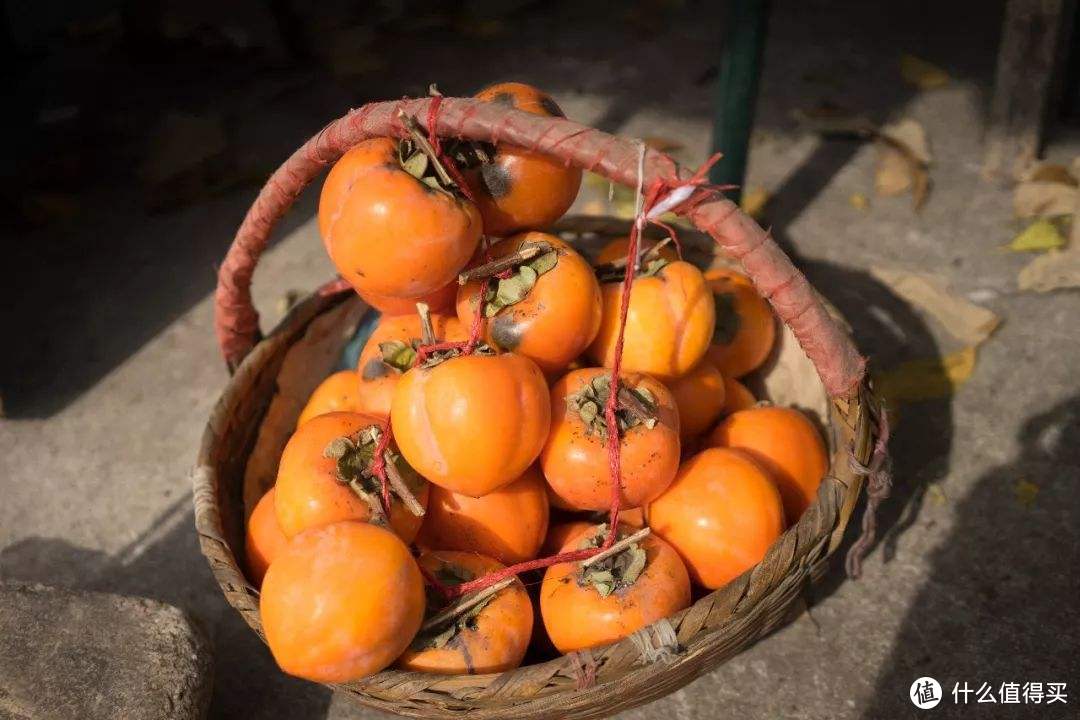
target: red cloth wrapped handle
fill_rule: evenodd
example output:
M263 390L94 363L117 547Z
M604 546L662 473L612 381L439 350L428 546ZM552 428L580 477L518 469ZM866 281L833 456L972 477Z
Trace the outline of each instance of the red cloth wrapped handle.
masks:
M428 117L430 98L368 104L328 124L281 165L268 180L245 217L219 271L215 300L217 338L226 362L234 369L258 340L258 315L252 303L250 289L253 271L274 226L308 184L358 142L374 137L406 135L397 113L402 111L423 121ZM692 224L715 239L728 256L740 261L745 271L793 333L816 368L827 391L835 397L853 394L864 374L865 362L852 342L827 311L802 274L767 233L732 202L718 195L692 206L687 214ZM508 144L548 154L624 185L637 186L639 142L618 137L565 119L539 116L472 99L444 98L439 108L436 131L439 136ZM648 187L657 180L675 187L692 175L663 153L647 149L644 164L644 187Z

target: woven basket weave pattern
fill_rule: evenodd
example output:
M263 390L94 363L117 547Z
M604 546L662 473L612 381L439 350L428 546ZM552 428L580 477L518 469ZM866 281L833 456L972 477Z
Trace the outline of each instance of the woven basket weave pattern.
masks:
M847 462L851 450L864 461L869 453L869 429L858 413L858 403L832 402L828 427L833 469L820 488L817 502L773 545L761 563L725 587L706 596L669 620L677 642L675 653L658 653L665 658L647 662L639 636L578 656L571 655L497 675L447 676L389 670L339 687L366 705L415 717L447 718L466 712L470 718L600 717L666 695L726 660L789 619L793 605L805 585L824 572L828 555L837 545L861 485ZM290 347L300 340L313 319L340 303L359 300L313 295L297 306L273 333L246 356L214 411L207 427L195 475L196 521L202 548L227 599L262 638L257 592L239 567L244 511L240 489L245 464L261 419L275 393L277 374ZM619 235L626 222L583 218L562 227L584 234ZM700 259L704 254L701 240L689 243L688 255ZM589 668L588 687L583 687L582 667Z

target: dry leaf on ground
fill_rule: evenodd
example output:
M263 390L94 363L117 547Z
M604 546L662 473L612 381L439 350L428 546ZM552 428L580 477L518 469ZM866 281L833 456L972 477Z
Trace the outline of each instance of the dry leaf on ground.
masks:
M879 130L879 136L904 150L911 156L922 163L929 165L932 161L932 155L927 134L922 124L915 120L909 119L904 119L884 126Z
M1022 182L1048 182L1069 185L1075 188L1079 184L1076 178L1070 169L1062 165L1053 163L1039 162L1034 165L1026 172L1022 178Z
M1023 291L1048 292L1061 289L1080 288L1080 247L1072 247L1063 251L1053 250L1034 259L1018 273L1018 288Z
M1025 507L1031 507L1034 503L1040 489L1039 485L1025 479L1022 479L1016 482L1015 488L1016 498L1019 503Z
M908 361L882 373L874 384L889 407L895 408L900 403L939 399L952 395L974 372L977 351L975 346L969 346L959 351L937 358L931 358Z
M934 482L927 485L927 496L937 505L945 505L948 501L948 497L939 483Z
M1058 216L1072 214L1077 207L1078 190L1075 186L1057 182L1035 181L1026 181L1018 184L1015 189L1013 198L1014 214L1020 218Z
M1070 215L1077 209L1078 189L1078 181L1072 170L1062 165L1050 163L1038 163L1029 170L1015 188L1013 199L1015 215L1019 218Z
M849 204L854 208L861 211L866 211L869 207L869 201L866 195L862 193L852 193L849 197Z
M915 208L919 209L925 201L929 187L929 167L932 157L926 132L922 125L914 120L906 119L881 128L878 134L878 159L875 177L875 192L881 196L892 196L911 191Z
M951 334L966 345L978 345L987 339L1000 323L1000 319L995 313L964 298L949 292L947 284L943 279L923 274L879 267L870 267L871 275L888 286L905 301L934 317Z
M905 81L917 87L921 90L931 90L946 86L950 81L950 77L947 72L935 65L919 57L906 53L901 55L899 64L901 76Z
M1048 219L1041 219L1031 224L1017 235L1011 242L1004 246L1005 249L1015 252L1043 252L1063 248L1066 244L1066 240L1056 224Z
M740 204L741 209L748 215L756 220L760 220L771 195L764 187L756 186L747 189L744 193L741 199Z

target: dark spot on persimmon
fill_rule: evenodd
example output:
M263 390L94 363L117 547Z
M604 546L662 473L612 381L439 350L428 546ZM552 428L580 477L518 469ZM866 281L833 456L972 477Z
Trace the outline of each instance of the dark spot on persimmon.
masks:
M491 97L490 102L511 107L516 107L515 97L510 92L499 92Z
M559 105L551 98L547 96L543 96L539 102L544 111L551 116L558 117L565 117L565 113L561 109Z
M381 357L373 357L365 364L361 374L363 380L374 380L385 376L389 374L389 368L383 361Z
M513 182L509 172L503 167L496 163L487 163L482 166L480 172L483 186L487 193L493 198L498 199L509 195L512 190Z
M514 321L511 314L496 316L491 324L491 337L494 343L504 350L513 351L520 343L522 339L522 327Z

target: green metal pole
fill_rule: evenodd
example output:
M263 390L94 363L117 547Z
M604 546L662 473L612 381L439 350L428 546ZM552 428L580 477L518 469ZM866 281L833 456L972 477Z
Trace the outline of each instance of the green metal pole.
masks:
M738 185L734 199L741 200L746 170L750 137L758 91L768 15L768 0L729 0L717 81L716 110L713 134L713 151L723 152L723 156L711 170L710 179L713 183Z

